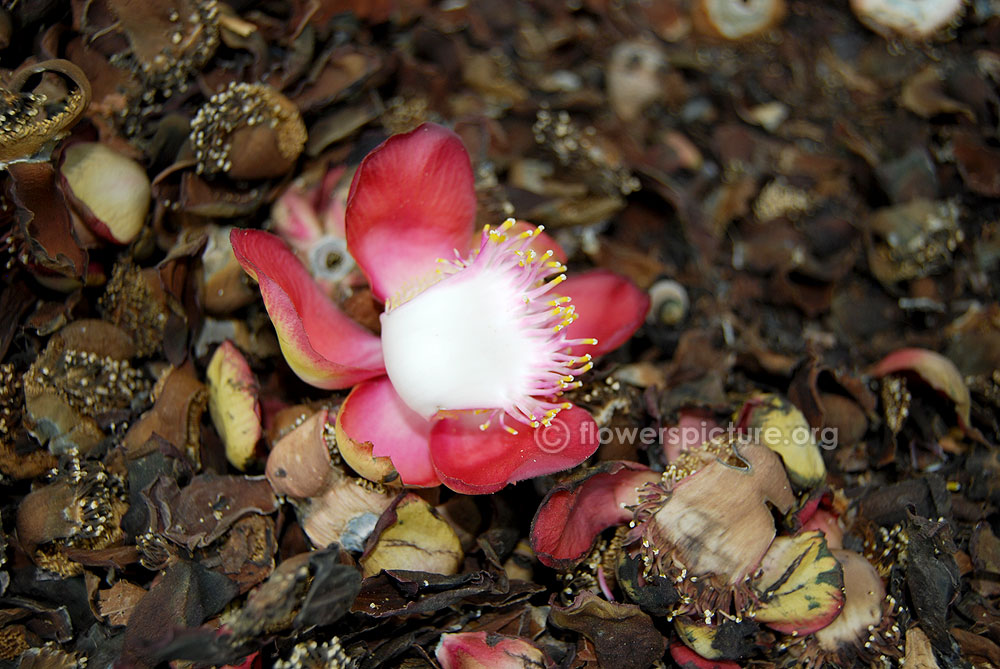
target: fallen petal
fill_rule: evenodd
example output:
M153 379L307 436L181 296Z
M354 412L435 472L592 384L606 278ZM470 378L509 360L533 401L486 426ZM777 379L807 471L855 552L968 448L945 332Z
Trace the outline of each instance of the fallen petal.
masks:
M621 461L603 463L583 476L557 485L549 491L539 508L532 523L531 536L532 548L540 561L549 567L564 568L574 565L590 552L599 534L607 528L626 522L634 516L631 507L639 503L639 492L645 485L659 480L660 475L637 463Z
M526 639L489 633L482 631L442 635L435 656L443 669L517 669L546 666L548 662L543 651Z

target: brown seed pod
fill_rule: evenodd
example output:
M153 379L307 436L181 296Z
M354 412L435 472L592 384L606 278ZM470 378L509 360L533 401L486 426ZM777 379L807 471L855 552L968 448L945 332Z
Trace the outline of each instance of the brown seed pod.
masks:
M0 88L0 164L34 155L63 131L72 126L89 104L91 96L90 83L83 71L67 60L54 59L41 62L17 71L10 81L9 89ZM49 72L59 74L71 82L74 87L63 100L58 108L48 109L46 96L24 92L23 87L32 76Z
M292 167L304 148L307 132L298 109L291 101L274 88L262 83L231 83L225 90L214 95L198 111L191 124L190 140L194 148L198 174L227 174L234 179L263 179L281 176Z

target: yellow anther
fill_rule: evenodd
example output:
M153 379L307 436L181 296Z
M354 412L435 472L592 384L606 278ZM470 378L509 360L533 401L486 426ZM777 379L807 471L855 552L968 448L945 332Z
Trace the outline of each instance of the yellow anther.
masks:
M562 409L566 409L567 410L571 408L572 408L572 404L569 402L564 402L562 405Z
M578 369L579 373L584 373L591 370L594 366L593 362L588 362L583 366Z
M511 427L505 425L504 427L507 432L512 435L518 435L518 431Z
M571 301L571 298L567 296L563 296L554 299L547 302L548 305L554 306L566 303Z
M516 224L516 220L513 218L508 218L500 225L500 231L505 232L512 228Z
M575 377L571 375L565 375L560 379L563 381L568 383L572 381L576 378Z
M583 340L582 341L583 344L592 345L597 345L599 341L595 338L588 338Z
M553 287L564 282L567 278L565 274L561 274L549 281L549 287Z
M487 421L479 425L479 430L484 431L488 429L491 423L491 420L487 420Z
M533 428L538 428L540 425L539 421L535 420L530 423L530 426Z

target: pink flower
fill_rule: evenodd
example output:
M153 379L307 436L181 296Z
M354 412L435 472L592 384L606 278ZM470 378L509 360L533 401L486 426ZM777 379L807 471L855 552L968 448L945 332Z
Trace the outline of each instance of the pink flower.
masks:
M509 483L570 468L585 460L598 445L587 439L592 416L560 398L591 365L590 359L622 345L640 325L648 308L647 295L625 279L606 271L592 271L566 280L563 251L540 228L510 221L473 239L476 204L472 168L459 137L438 125L425 124L412 132L392 137L365 157L352 182L346 209L346 248L369 281L376 298L385 302L380 338L355 323L329 300L290 250L274 234L240 229L230 235L237 260L257 280L288 365L306 382L328 390L356 386L344 402L337 417L338 443L348 462L355 466L346 449L369 444L369 458L388 458L404 485L429 486L444 483L459 493L493 493Z

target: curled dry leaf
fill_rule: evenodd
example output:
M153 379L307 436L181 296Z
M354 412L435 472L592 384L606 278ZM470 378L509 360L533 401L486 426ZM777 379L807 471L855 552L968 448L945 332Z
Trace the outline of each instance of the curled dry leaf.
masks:
M228 339L218 347L209 363L206 373L208 385L208 405L212 420L224 444L227 460L240 471L245 471L256 459L257 446L262 434L257 381L246 360L237 348Z
M208 402L208 393L205 386L198 380L189 364L166 372L154 387L155 404L130 427L123 440L124 445L130 457L137 457L146 452L148 443L154 435L166 440L181 452L186 454L196 462L200 461L200 421Z
M371 576L383 570L402 570L423 571L448 575L458 573L464 556L458 536L448 523L441 519L430 505L416 494L408 493L398 498L384 514L366 551L359 561L365 577Z
M667 639L656 629L650 616L639 609L636 605L611 602L601 599L589 591L584 591L567 607L552 606L549 615L550 622L559 627L581 633L594 644L600 666L639 669L648 667L663 655L666 649Z

